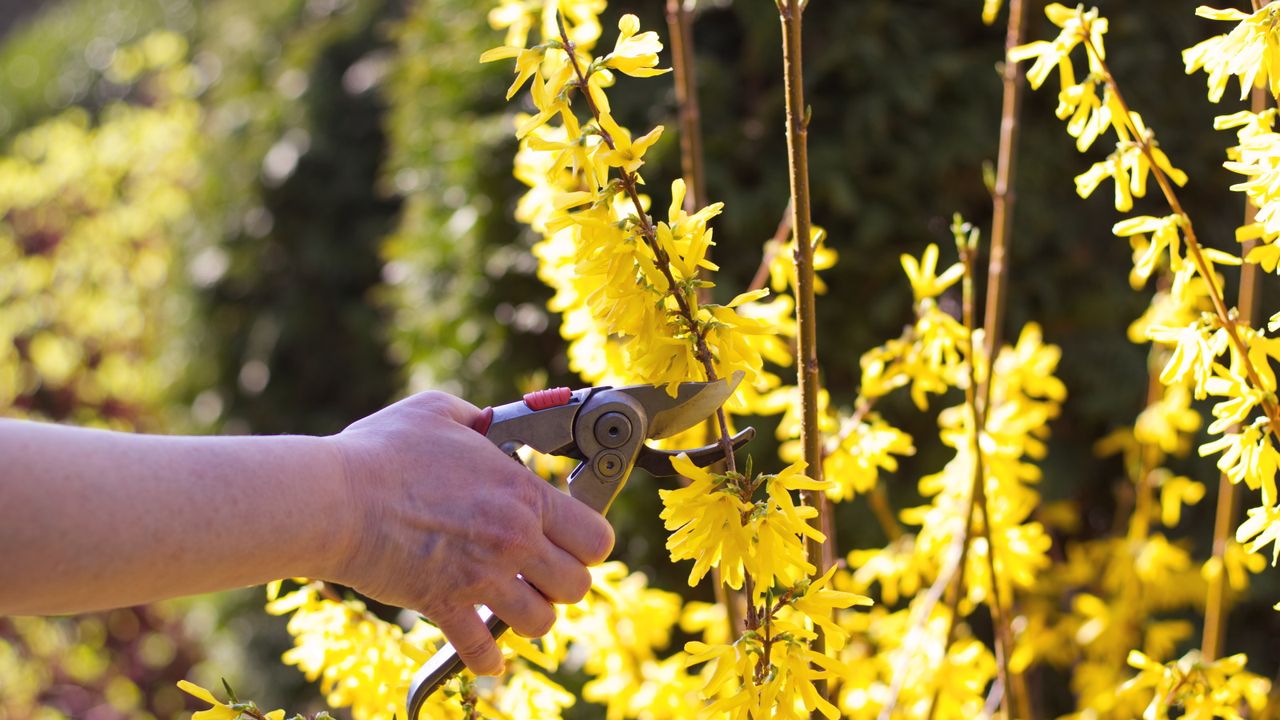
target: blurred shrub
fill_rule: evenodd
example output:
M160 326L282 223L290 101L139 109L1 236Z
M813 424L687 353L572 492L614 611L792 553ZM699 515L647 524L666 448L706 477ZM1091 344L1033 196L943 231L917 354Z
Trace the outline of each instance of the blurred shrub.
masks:
M201 111L191 97L195 85L182 36L157 33L119 56L124 61L107 68L119 81L131 83L140 103L109 103L96 120L80 109L68 110L16 136L9 153L0 158L0 260L6 269L0 280L0 399L13 415L130 430L172 431L186 424L172 403L182 393L190 354L187 327L193 311L183 269L181 237L190 224ZM202 654L173 605L162 604L62 619L0 618L0 718L54 717L143 718L174 715L187 704L171 684L187 673Z

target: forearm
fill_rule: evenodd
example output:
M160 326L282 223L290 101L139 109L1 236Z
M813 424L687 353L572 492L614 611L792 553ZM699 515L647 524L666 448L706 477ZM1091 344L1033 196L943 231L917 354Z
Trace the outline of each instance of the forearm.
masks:
M0 419L0 614L73 612L134 604L167 597L252 585L284 576L324 576L351 536L342 520L351 510L340 455L328 440L308 437L171 437L124 434Z

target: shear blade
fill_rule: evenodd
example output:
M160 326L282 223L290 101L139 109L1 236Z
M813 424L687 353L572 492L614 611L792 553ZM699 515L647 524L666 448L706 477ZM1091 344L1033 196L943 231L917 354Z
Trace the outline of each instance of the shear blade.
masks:
M730 398L745 375L742 371L737 371L731 377L709 382L693 382L681 383L675 396L671 396L663 387L644 385L614 389L626 393L641 403L649 415L648 439L660 439L673 436L696 425L709 417Z
M646 446L642 447L636 461L636 467L642 468L654 476L663 477L673 476L678 474L672 463L672 459L684 452L696 467L706 467L725 458L723 446L717 442L698 448L676 451L660 450ZM731 445L735 452L754 438L755 432L754 427L748 427L731 437Z

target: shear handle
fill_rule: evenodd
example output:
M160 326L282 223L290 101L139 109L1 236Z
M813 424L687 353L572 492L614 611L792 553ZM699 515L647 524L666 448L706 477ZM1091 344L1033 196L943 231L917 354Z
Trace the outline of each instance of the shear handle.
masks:
M408 717L416 720L427 699L446 681L464 668L464 662L450 643L445 643L415 675L410 688L408 708ZM480 606L479 613L495 641L508 629L508 625L486 607Z

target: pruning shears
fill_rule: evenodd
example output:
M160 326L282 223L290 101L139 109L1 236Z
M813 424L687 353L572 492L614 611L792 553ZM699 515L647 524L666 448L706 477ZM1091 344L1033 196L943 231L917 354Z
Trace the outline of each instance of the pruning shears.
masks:
M568 494L604 515L637 466L656 476L677 475L671 460L683 451L696 466L705 467L724 458L720 443L682 451L659 450L646 445L644 440L669 438L709 418L732 395L743 376L740 371L732 377L711 382L680 383L674 396L661 386L642 385L623 387L600 386L571 390L567 386L528 393L519 401L485 409L471 426L519 463L518 451L525 446L542 453L573 458L581 461L568 477ZM446 643L417 671L410 687L407 706L409 720L416 720L428 697L464 666L453 645ZM477 611L496 640L508 626L483 605ZM735 451L754 437L754 429L749 427L730 438Z

